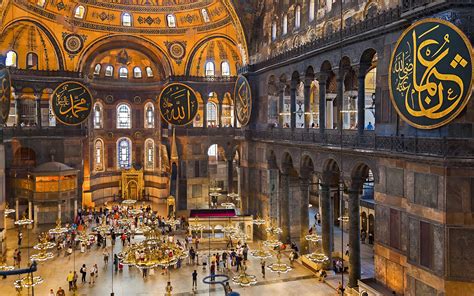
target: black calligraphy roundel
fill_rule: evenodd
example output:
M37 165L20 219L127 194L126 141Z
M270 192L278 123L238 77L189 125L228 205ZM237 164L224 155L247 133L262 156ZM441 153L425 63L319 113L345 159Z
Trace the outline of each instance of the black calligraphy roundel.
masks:
M197 114L199 106L196 94L192 88L184 84L178 83L173 83L166 86L161 93L158 102L161 115L166 122L173 125L182 126L186 125L192 122Z
M252 97L250 85L248 81L245 76L239 75L236 82L234 90L235 110L235 114L237 119L242 126L246 126L250 121L252 105Z
M397 43L390 62L389 71L389 85L391 101L401 118L409 124L419 129L433 129L447 124L457 117L467 104L470 98L474 70L472 48L469 40L461 30L451 23L440 19L428 18L415 23L403 32Z
M83 84L72 81L61 83L53 92L51 105L53 113L58 121L66 125L78 125L85 121L91 113L93 102L92 96L88 89Z
M8 70L5 66L1 65L0 66L0 124L2 125L6 123L8 119L10 109L11 95L11 84L10 75Z

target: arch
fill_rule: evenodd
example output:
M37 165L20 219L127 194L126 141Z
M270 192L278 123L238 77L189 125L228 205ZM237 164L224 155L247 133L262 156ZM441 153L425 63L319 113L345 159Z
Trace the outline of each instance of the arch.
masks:
M36 165L36 153L34 149L27 147L22 146L16 149L14 153L13 164L13 166L24 167L35 167Z
M137 66L133 68L133 77L136 78L142 78L142 71L140 67Z
M105 160L104 153L104 142L101 138L97 138L94 142L94 170L98 172L104 171L105 169L104 158Z
M108 77L113 77L114 69L115 68L111 65L107 65L105 69L105 76Z
M285 174L289 174L292 175L297 176L297 173L295 169L293 161L293 157L291 155L288 151L286 151L282 154L281 161L281 172Z
M122 104L118 104L116 109L117 113L116 120L117 118L117 123L116 125L117 129L130 129L132 126L132 114L130 105L129 105L125 103L120 103Z
M321 64L320 72L321 71L323 73L330 73L332 70L332 66L330 61L326 60Z
M144 128L154 128L155 126L155 113L154 104L151 102L149 102L145 104L144 109Z
M370 173L372 173L374 181L377 182L378 180L378 175L377 171L373 168L377 166L374 164L368 164L366 161L362 160L357 160L351 170L351 188L359 191L362 192L363 186L363 185L369 177Z
M119 70L119 78L127 79L128 77L128 69L125 67L120 67Z
M149 138L145 140L145 153L144 158L145 170L153 171L155 167L155 144L153 139Z
M231 74L230 65L228 61L223 61L221 64L221 75L227 77L229 77Z
M94 109L93 123L94 129L99 129L103 128L103 106L101 102L95 102L93 111Z
M361 216L361 230L362 230L367 232L368 228L368 220L367 213L364 211L362 211Z
M120 169L128 169L131 167L132 161L132 143L130 139L126 137L122 137L124 138L119 138L117 141L117 168Z
M121 17L121 22L122 26L124 26L128 27L132 26L132 19L133 21L131 14L127 12L124 12Z
M215 76L215 66L214 62L210 61L207 61L205 65L205 76Z
M282 35L286 35L288 32L288 15L286 14L284 14L282 20Z
M334 158L331 157L325 160L324 159L323 166L322 176L323 181L326 185L333 186L339 186L340 168L338 161Z
M366 4L363 11L363 17L365 18L369 18L374 17L377 12L381 9L380 5L377 0L371 0L366 3Z
M175 28L177 26L176 22L176 18L174 14L168 14L167 17L167 26L170 28Z
M312 22L315 18L315 0L311 0L309 1L308 10L308 18L309 22Z
M37 54L33 52L28 52L26 58L26 63L27 69L33 69L37 70L38 68L38 56Z
M169 60L166 56L165 51L152 41L142 36L122 35L113 35L111 36L104 36L103 38L99 38L86 47L79 57L80 63L77 64L76 71L87 73L88 69L91 69L91 65L97 56L106 51L119 48L120 49L133 49L142 53L150 60L152 64L156 66L162 78L166 77L169 75L173 75L173 68Z
M53 47L55 52L55 56L57 60L58 64L59 70L65 70L64 61L64 57L59 43L55 37L47 27L41 23L33 19L29 18L18 18L5 25L4 29L0 32L0 36L4 36L5 33L12 28L18 27L20 23L24 22L33 24L35 26L44 33Z
M145 69L146 73L148 78L150 78L154 77L154 74L152 68L149 66L148 65Z
M300 176L303 178L309 178L311 174L315 171L315 168L314 163L315 163L310 155L306 153L305 152L302 156L300 166Z
M299 29L301 26L301 6L299 5L297 5L295 9L295 29Z
M18 56L17 52L13 50L9 50L6 54L5 66L15 68L19 67L18 66Z
M190 76L191 74L191 70L193 62L196 58L195 57L197 54L202 48L202 47L206 45L206 43L213 40L222 38L236 48L238 48L237 42L235 41L231 38L225 35L217 34L209 36L208 36L204 38L195 44L195 45L191 50L188 58L186 62L185 74L186 76Z
M267 160L268 168L271 169L278 169L278 166L276 156L274 151L270 149L267 155Z
M97 63L94 68L94 72L93 74L97 76L101 75L100 74L100 73L102 66L100 63Z
M84 18L86 11L85 7L81 5L78 5L74 10L74 17L78 19L84 19Z

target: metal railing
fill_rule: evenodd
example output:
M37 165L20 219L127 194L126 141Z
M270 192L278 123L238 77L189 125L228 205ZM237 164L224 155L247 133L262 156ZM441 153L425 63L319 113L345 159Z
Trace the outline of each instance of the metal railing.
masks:
M32 138L37 137L52 137L56 138L69 137L85 137L88 131L84 128L66 127L48 127L44 128L34 127L4 127L0 130L1 138L5 140L13 138L24 137Z

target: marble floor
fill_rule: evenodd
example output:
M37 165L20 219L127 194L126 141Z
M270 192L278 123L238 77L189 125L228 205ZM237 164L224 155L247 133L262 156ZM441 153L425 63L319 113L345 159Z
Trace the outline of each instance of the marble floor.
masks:
M81 254L79 249L70 256L65 256L63 252L59 256L55 250L55 258L39 264L38 271L34 274L42 276L45 282L35 287L34 295L48 295L50 289L57 290L59 286L66 290L66 295L75 295L67 290L67 284L66 277L68 272L74 270L79 271L80 266L85 263L88 267L97 263L99 267L99 274L95 284L78 284L78 290L76 295L109 295L113 291L118 296L131 296L164 295L168 277L173 287L173 295L224 295L223 289L218 285L208 285L202 282L203 278L209 274L209 270L203 270L202 265L196 266L185 264L179 269L171 269L169 276L158 271L144 279L138 269L125 267L122 272L115 272L110 259L108 266L104 264L102 254L103 250L94 246L91 250ZM248 273L257 276L257 284L250 287L241 287L231 283L232 290L243 295L296 295L300 296L311 295L337 295L335 288L341 279L341 275L333 275L328 277L326 283L319 282L310 271L297 262L291 272L284 274L276 274L266 270L266 278L262 279L260 261L249 256L248 267ZM24 233L22 245L22 267L26 267L26 258L36 252L31 248L36 242L37 234L52 227L53 225L34 228ZM7 263L12 264L13 252L17 245L17 229L11 225L13 221L9 218L7 234ZM363 273L364 278L373 276L373 253L370 246L362 245ZM5 279L0 279L0 295L17 295L13 283L19 276L10 276ZM219 246L202 242L200 246L200 252L209 252L209 250L219 250ZM192 292L192 281L191 274L195 268L198 272L198 286L197 291ZM335 229L335 249L340 248L340 239L341 233L340 229ZM116 253L122 251L122 245L118 239L113 251ZM225 273L231 278L238 274L235 270ZM24 290L21 295L33 295L31 291ZM266 260L267 265L276 260L272 258ZM288 263L287 253L282 261ZM347 233L344 233L344 239L348 239ZM251 248L258 244L250 244ZM347 282L347 273L344 278ZM141 238L137 236L137 241Z

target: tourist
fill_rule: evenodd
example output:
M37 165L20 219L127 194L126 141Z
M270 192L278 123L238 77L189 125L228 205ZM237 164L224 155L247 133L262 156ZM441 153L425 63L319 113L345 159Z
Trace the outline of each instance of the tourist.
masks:
M114 261L113 261L115 272L119 271L118 270L119 260L117 254L114 254Z
M105 249L103 252L104 265L107 266L108 264L109 255L107 250Z
M345 256L349 256L349 244L346 244L345 252Z
M170 296L173 289L170 282L167 282L166 291L166 292L165 296Z
M197 272L195 269L192 274L192 282L193 290L196 290L197 288Z
M23 235L22 232L19 232L18 235L18 245L20 248L21 244Z
M60 286L56 294L56 296L65 296L65 292Z
M293 263L295 259L295 254L294 250L292 250L289 256L290 266L293 267Z
M344 293L344 289L343 286L341 282L340 281L336 290L338 293L339 294L340 292L343 296Z
M56 296L56 294L55 294L53 289L50 289L50 292L48 296Z
M73 289L74 291L77 290L77 283L78 275L76 271L74 271L73 282Z
M369 122L366 128L368 130L373 130L374 128L374 127L371 122Z
M70 271L67 276L67 280L69 287L69 291L72 291L73 287L74 273L71 271Z
M325 282L325 278L327 277L327 273L326 272L324 269L321 269L319 273L319 281L321 282Z
M214 281L215 279L216 266L215 263L211 263L210 268L211 281Z
M227 295L231 293L232 291L231 287L230 286L228 281L227 281L224 288L225 288L225 295Z
M86 282L86 279L87 269L85 264L83 264L80 270L81 276L81 282L84 283Z
M95 266L92 266L89 271L90 272L89 283L90 284L95 284L95 276L96 270Z

